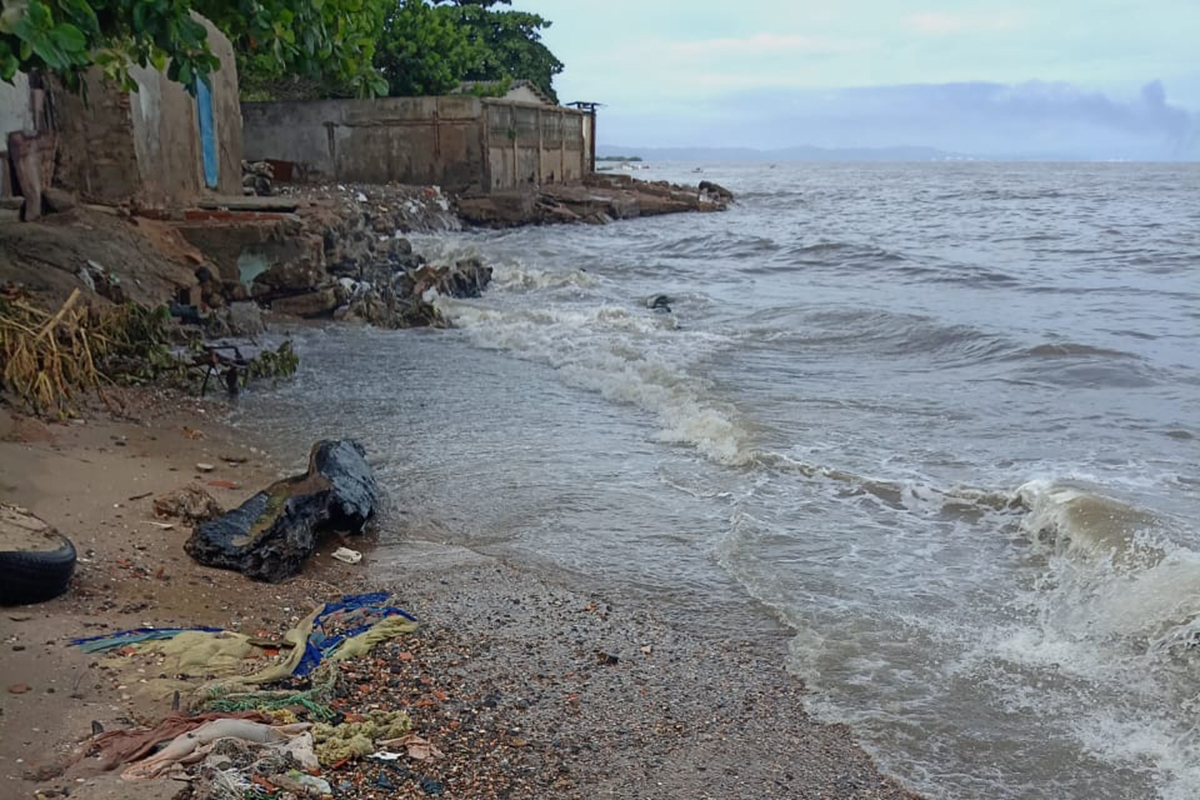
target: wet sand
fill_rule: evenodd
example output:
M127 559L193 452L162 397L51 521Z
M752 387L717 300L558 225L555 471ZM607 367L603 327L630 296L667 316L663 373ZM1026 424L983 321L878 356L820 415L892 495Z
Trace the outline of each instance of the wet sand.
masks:
M914 798L878 771L845 727L815 723L805 715L803 685L783 670L782 647L708 637L668 626L648 608L614 597L576 592L472 552L409 536L406 545L375 553L359 538L345 543L368 553L360 565L341 564L328 555L342 542L329 536L300 577L272 586L197 565L181 550L190 529L177 523L169 531L153 524L152 497L191 484L204 486L228 509L280 474L279 463L293 463L304 456L253 451L216 418L220 409L177 399L142 404L134 422L95 418L82 424L46 425L0 411L0 496L31 509L74 540L81 560L68 595L41 605L0 609L0 797L29 797L69 789L71 798L168 798L187 785L165 781L134 784L57 766L97 721L107 730L159 720L170 709L151 706L68 643L69 638L146 625L211 625L269 635L283 631L319 602L350 592L386 587L423 622L422 630L342 669L366 688L361 702L390 703L412 715L415 728L446 754L409 775L394 771L381 783L378 765L351 765L325 773L339 797L421 797L435 777L447 797L642 798ZM428 686L439 686L434 702L417 699ZM237 482L238 490L207 486L212 480ZM195 471L199 461L217 466L210 474ZM250 459L242 465L224 461L222 455Z

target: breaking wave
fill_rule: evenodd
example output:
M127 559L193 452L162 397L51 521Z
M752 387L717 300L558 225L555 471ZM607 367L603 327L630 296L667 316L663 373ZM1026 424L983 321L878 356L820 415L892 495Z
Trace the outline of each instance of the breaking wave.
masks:
M678 330L674 318L645 309L612 305L553 306L500 310L480 304L443 298L438 305L480 347L500 350L553 366L568 383L595 392L612 401L633 405L656 416L659 426L657 438L664 443L690 445L716 464L739 465L747 463L753 455L749 433L734 406L714 398L706 382L689 373L686 366L724 346L729 341L720 335Z

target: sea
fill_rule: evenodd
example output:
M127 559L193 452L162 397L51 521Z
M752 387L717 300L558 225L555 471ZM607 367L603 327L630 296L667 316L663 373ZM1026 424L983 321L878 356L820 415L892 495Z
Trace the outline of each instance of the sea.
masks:
M246 396L237 417L302 457L316 436L354 436L366 444L393 506L379 544L385 550L416 536L471 548L546 577L633 600L705 635L739 641L786 641L786 665L810 689L809 713L847 725L883 768L931 799L1200 798L1200 164L888 163L656 164L635 173L641 179L720 183L738 195L730 210L584 225L418 236L413 244L436 262L477 255L494 268L494 282L481 299L436 299L454 330L390 331L344 326L298 331L301 375L287 386Z

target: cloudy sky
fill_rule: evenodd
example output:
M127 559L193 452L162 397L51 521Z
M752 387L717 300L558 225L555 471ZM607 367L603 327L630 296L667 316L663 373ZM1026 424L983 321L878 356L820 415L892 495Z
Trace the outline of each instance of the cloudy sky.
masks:
M1064 155L1095 158L1200 158L1200 0L1033 0L951 1L867 0L515 0L514 8L539 12L554 22L545 39L568 67L556 82L562 99L602 101L601 144L637 146L848 147L927 146L982 155Z

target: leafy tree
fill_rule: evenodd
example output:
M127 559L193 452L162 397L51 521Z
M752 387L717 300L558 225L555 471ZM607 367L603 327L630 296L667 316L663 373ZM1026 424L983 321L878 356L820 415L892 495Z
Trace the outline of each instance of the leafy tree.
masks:
M510 5L511 0L452 0L447 8L455 20L468 31L471 41L482 48L482 58L463 75L466 80L528 79L557 103L557 95L553 87L553 77L564 70L564 65L541 40L541 31L550 27L552 23L539 15L527 12L493 10L496 4Z
M455 20L448 7L430 5L423 0L401 0L385 17L382 35L376 49L375 64L387 82L389 95L398 96L443 94L457 87L466 73L482 61L483 49L471 40L468 31Z
M250 77L295 74L341 82L364 94L386 89L373 70L374 46L382 25L385 0L2 0L0 19L0 78L10 82L17 71L43 71L58 75L69 88L80 88L82 72L96 64L128 88L136 87L128 73L129 64L166 70L168 77L194 90L197 83L220 65L208 48L206 28L193 17L193 11L211 19L233 42L240 66Z
M208 18L232 40L238 60L239 77L250 89L295 77L329 88L329 92L366 96L385 93L388 87L373 67L376 43L382 33L384 17L389 0L194 0L195 10Z

